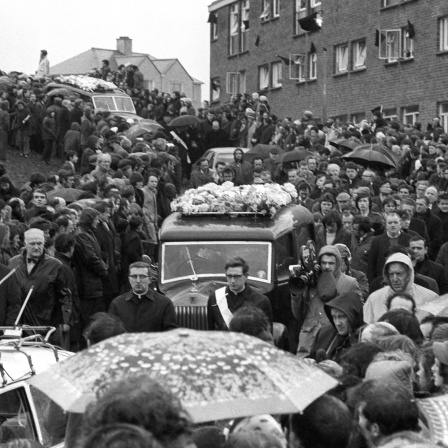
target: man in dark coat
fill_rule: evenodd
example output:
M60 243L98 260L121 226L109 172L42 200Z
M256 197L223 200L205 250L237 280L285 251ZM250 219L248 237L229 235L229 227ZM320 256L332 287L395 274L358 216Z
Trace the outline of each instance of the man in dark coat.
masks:
M109 313L120 318L128 332L155 332L168 331L177 328L177 322L173 304L170 299L159 293L150 287L151 283L150 266L143 262L137 262L130 265L129 270L129 280L132 290L115 298L112 302L109 308Z
M75 267L72 261L76 241L74 236L68 233L58 234L55 240L55 253L54 257L61 262L65 277L72 295L72 314L70 324L70 350L75 352L79 350L82 340L80 314L80 304L76 276Z
M246 283L249 271L249 267L246 261L239 257L237 257L226 262L225 269L228 286L218 289L209 296L207 307L208 319L208 330L214 330L227 331L229 328L229 324L234 312L244 306L254 306L263 310L268 318L272 329L273 317L271 303L267 297L253 289Z
M114 227L110 219L110 213L109 204L103 200L97 203L92 207L99 212L99 223L95 230L95 234L100 247L103 260L105 260L108 266L108 276L102 279L103 285L103 296L107 310L111 302L118 294L119 290L117 278L117 266L116 262L117 254L116 243L117 235Z
M13 326L19 313L21 305L21 293L16 272L14 273L4 281L3 280L11 271L11 269L0 264L0 326Z
M334 364L339 362L343 352L358 342L356 331L364 324L363 319L363 305L358 294L352 293L346 293L340 295L326 303L324 306L324 310L331 324L322 327L317 334L309 357L319 362L319 366L324 370L330 373L337 373L338 366Z
M74 108L70 111L70 123L77 123L81 126L81 119L83 115L83 111L82 106L83 101L80 99L76 99Z
M108 273L107 265L102 261L101 250L95 235L95 230L99 222L99 213L94 209L87 207L82 211L79 222L79 225L75 235L76 243L74 255L74 261L76 268L78 283L78 289L80 300L82 328L86 326L90 317L97 312L106 311L106 308L103 297L103 286L102 279L106 278Z
M70 329L70 322L72 310L72 297L62 265L59 261L47 255L44 251L44 234L42 230L33 228L25 232L25 251L20 255L13 257L8 264L14 269L15 267L21 290L21 299L22 303L32 287L33 290L23 316L23 323L36 326L51 326L56 327L57 331L50 340L60 345L66 338Z
M420 274L430 277L436 281L439 289L439 294L442 295L448 293L448 280L444 268L441 264L429 260L428 255L428 246L424 240L419 236L417 237L413 237L409 242L409 247L414 253L416 261L414 268L414 270Z
M373 282L377 277L382 276L383 268L385 261L386 254L391 246L395 246L399 245L404 247L408 247L409 240L412 239L410 235L401 231L401 218L395 213L390 213L386 218L386 232L374 238L370 249L368 261L367 274L369 284Z
M439 195L438 202L438 206L436 209L436 211L432 210L432 213L440 219L442 223L442 243L446 243L448 240L448 193L443 193Z
M429 237L428 244L428 256L430 260L434 261L440 248L442 244L442 223L440 219L436 216L432 214L429 208L429 198L425 196L421 198L416 198L416 217L421 219L425 222Z
M63 100L61 109L57 117L57 134L58 144L57 157L62 158L63 144L64 138L67 131L70 130L71 125L70 118L70 112L69 108L71 104L69 100Z

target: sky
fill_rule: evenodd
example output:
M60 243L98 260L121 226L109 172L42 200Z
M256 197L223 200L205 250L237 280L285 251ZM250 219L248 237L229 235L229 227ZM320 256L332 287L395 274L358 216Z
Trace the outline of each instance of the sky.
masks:
M110 49L116 49L116 39L121 36L127 36L133 40L133 50L137 52L148 53L157 58L178 58L190 75L206 83L202 88L202 99L209 99L209 53L210 49L208 15L208 6L213 0L78 0L74 1L62 0L32 0L10 1L1 1L2 22L0 28L0 69L6 72L14 70L33 75L37 68L41 49L47 49L50 65L54 65L94 47Z

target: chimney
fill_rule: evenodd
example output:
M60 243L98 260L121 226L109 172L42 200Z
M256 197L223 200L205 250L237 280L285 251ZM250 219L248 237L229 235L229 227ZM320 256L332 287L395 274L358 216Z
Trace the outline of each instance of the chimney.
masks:
M118 51L124 55L128 56L132 55L132 39L126 36L122 36L117 39L117 47L116 45L117 51Z

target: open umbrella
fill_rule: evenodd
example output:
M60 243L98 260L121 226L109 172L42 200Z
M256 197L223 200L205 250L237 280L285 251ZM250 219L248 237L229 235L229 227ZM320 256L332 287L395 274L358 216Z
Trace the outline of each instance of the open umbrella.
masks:
M355 150L355 148L361 144L362 143L358 140L354 140L342 138L339 138L328 142L330 143L330 144L340 150L341 152L346 153Z
M422 305L418 307L418 310L438 316L448 317L448 294L444 294L438 298Z
M2 90L6 91L8 87L10 87L14 86L14 81L10 78L8 76L4 75L5 76L0 76L0 90Z
M30 382L50 397L66 411L83 412L87 404L95 399L117 381L139 375L145 375L157 381L176 395L195 422L235 418L265 413L272 414L301 412L313 401L336 385L337 381L315 366L254 337L232 332L205 332L183 328L161 333L129 333L114 337L97 344L33 378Z
M279 156L280 157L276 160L281 163L285 163L304 160L309 156L314 156L311 152L304 150L292 149L294 150L285 153Z
M65 88L57 88L53 90L52 90L46 94L50 97L55 96L59 96L70 97L74 93Z
M125 136L131 140L139 137L147 133L154 133L163 128L164 127L154 120L145 119L136 124L132 126L126 131Z
M342 156L342 158L353 161L363 166L372 167L379 169L384 169L397 168L397 163L377 145L364 145L368 147L363 147L355 150L349 153Z
M82 194L86 192L84 191L79 189L71 188L62 188L64 189L60 189L52 190L47 193L47 197L49 200L55 197L59 197L63 199L68 203L71 203L77 201Z
M200 123L201 121L196 117L192 115L181 115L181 116L174 118L169 124L170 127L179 127L188 126Z
M440 396L422 399L418 399L417 403L419 407L423 412L429 424L430 435L431 439L435 444L440 442L444 444L444 446L448 444L448 394Z
M263 158L264 159L269 157L269 153L275 148L278 154L283 154L285 151L278 146L274 145L261 144L257 144L257 145L250 149L245 155L246 156L259 156Z
M385 146L378 144L361 144L356 147L355 150L363 149L372 150L379 152L383 154L390 159L396 164L398 164L398 158Z

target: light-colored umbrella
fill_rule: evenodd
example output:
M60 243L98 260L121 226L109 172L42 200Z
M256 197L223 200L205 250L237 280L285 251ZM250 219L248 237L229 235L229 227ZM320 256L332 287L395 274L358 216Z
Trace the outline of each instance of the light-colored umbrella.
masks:
M448 316L448 294L444 294L436 299L428 302L423 305L419 306L418 309L427 313L430 313L436 316Z
M47 193L47 199L49 200L55 197L59 197L63 199L68 203L71 203L77 201L82 194L85 193L83 190L72 188L61 188L63 189L58 189L52 190Z
M428 421L431 439L435 444L440 442L444 444L444 446L448 444L448 395L444 395L440 396L416 400L418 405L425 415Z
M43 391L65 410L73 412L83 412L87 404L93 401L117 381L143 374L159 382L178 397L195 422L200 422L241 417L266 413L272 414L301 412L313 401L336 385L337 381L315 366L302 361L296 357L258 339L240 333L195 331L183 328L163 333L128 333L106 340L87 349L30 380L31 384Z

